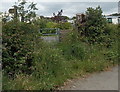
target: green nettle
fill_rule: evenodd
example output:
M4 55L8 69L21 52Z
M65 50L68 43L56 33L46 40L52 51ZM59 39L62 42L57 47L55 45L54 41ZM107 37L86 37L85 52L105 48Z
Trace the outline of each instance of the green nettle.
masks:
M34 48L33 49L34 41L33 43L35 33L33 25L28 24L24 23L16 22L18 23L11 22L9 22L3 25L3 44L2 44L3 46L2 51L3 49L2 55L3 61L2 59L3 64L3 68L6 73L13 74L16 72L23 72L30 73L28 72L32 69L30 69L32 65L32 61L33 57L32 55ZM34 30L34 34L33 32Z

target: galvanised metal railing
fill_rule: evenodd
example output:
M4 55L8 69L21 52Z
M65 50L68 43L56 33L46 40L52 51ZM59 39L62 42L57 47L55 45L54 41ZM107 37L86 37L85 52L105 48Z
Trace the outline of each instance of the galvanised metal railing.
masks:
M58 28L41 28L40 30L39 28L39 33L43 35L59 35L60 31L60 29Z

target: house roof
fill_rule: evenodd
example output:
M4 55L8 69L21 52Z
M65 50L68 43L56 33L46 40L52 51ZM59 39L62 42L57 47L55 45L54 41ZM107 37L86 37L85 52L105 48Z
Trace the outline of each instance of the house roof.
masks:
M107 18L112 18L113 19L120 18L120 16L104 16Z
M83 13L78 13L75 15L79 15L83 14L86 15Z

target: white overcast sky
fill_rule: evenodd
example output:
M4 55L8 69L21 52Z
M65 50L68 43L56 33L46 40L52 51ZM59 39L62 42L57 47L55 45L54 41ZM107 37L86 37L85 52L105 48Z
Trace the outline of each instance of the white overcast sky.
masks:
M99 5L100 5L103 11L103 14L109 15L107 14L117 13L118 11L118 1L120 0L27 0L28 2L32 2L37 3L37 5L38 11L36 11L38 15L48 16L52 16L53 13L57 13L59 10L63 9L63 15L66 15L70 17L74 16L77 13L84 13L88 7L92 7L94 8L98 6ZM0 12L6 12L4 11L8 12L8 9L12 7L18 0L0 0Z

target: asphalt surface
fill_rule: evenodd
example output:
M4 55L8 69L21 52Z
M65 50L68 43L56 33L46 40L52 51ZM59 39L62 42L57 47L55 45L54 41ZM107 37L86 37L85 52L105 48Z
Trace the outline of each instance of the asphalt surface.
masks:
M67 83L68 84L64 86L59 89L66 90L118 90L118 67L119 66L115 67L110 70L104 72L91 74L91 75L86 78L79 78L75 80L72 80Z

